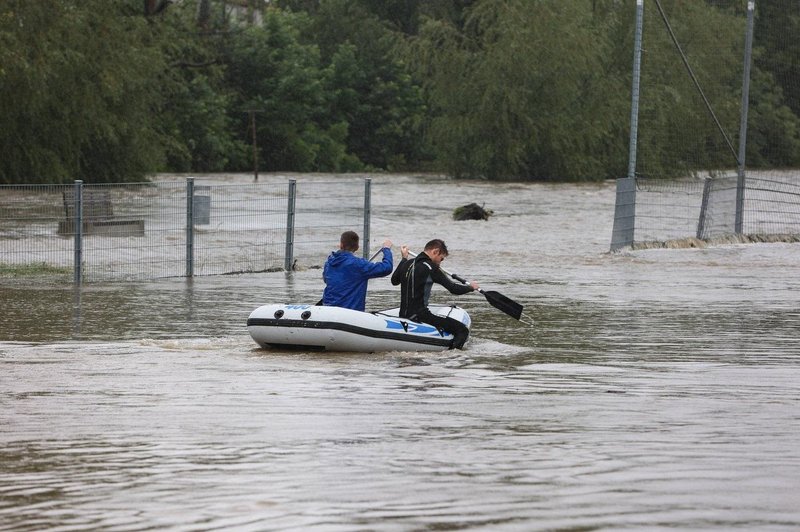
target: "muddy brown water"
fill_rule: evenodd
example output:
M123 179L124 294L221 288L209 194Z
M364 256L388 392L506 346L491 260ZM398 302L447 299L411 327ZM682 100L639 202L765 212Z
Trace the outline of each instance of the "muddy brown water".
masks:
M439 288L434 299L463 305L473 317L473 336L465 351L434 353L329 354L259 350L244 327L249 311L266 302L315 302L322 290L320 265L306 264L301 271L87 285L78 293L69 287L0 282L0 530L601 530L638 529L797 530L800 526L800 244L726 245L704 249L648 250L609 254L614 198L614 185L499 184L382 175L373 184L373 248L386 237L419 250L428 238L444 237L451 252L445 266L523 304L532 326L509 319L476 294L455 298ZM371 280L367 306L374 310L396 305L399 292L385 279ZM495 211L489 221L453 222L451 208L475 201Z

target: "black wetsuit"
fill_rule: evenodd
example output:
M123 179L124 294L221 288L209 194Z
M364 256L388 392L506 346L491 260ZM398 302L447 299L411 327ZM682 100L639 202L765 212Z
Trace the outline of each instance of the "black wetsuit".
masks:
M451 293L459 295L473 291L472 286L455 283L434 264L428 255L423 252L413 259L403 259L398 265L391 278L392 285L401 285L401 292L400 317L429 324L454 335L453 343L451 347L461 349L468 338L469 330L466 325L452 318L435 315L428 310L428 301L433 283L437 283L443 286Z

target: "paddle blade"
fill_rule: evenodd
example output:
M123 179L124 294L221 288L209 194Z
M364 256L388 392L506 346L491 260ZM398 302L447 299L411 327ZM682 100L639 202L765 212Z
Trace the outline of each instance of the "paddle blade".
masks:
M495 291L485 291L481 290L481 292L492 306L512 317L515 319L520 320L523 310L523 306L507 297Z

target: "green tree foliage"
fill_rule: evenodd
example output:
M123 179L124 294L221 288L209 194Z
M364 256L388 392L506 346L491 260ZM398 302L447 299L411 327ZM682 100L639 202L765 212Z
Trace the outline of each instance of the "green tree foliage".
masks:
M771 0L756 2L755 43L765 51L758 55L756 63L759 67L771 73L781 88L787 104L794 114L800 116L800 37L800 3L796 0Z
M355 162L347 158L342 136L346 124L332 124L327 128L323 125L326 111L325 74L321 67L318 46L301 43L299 38L301 26L308 23L306 15L279 10L268 10L262 25L249 27L233 40L227 53L227 83L238 90L233 108L241 114L242 130L246 129L249 110L257 113L257 137L261 150L261 158L266 168L280 170L313 171L317 170L332 171L340 170L342 166L352 166Z
M800 2L793 0L773 0L768 2L757 2L754 33L755 63L751 76L750 107L748 120L747 153L747 166L774 167L800 166L800 92L800 29Z
M626 113L629 76L621 76L617 65L613 65L613 42L610 37L619 28L613 10L601 16L580 3L549 0L533 3L522 0L480 1L469 11L463 29L446 20L428 20L408 51L426 88L434 114L430 133L438 158L447 169L456 175L508 179L600 179L625 166L620 148Z
M746 23L743 3L719 2L704 3L661 0L664 13L713 112L713 117L687 71L655 3L649 4L645 13L638 149L638 167L643 174L652 176L687 175L693 172L736 168L738 161L738 142L741 112L741 96ZM764 63L757 60L751 74L747 156L748 166L797 164L800 151L798 119L783 102L781 88L776 85L773 76L758 66ZM754 41L755 57L761 57L764 44ZM723 127L721 132L714 119Z
M0 182L137 181L156 171L243 171L252 169L250 111L255 111L261 170L332 171L426 168L461 176L495 179L600 179L624 175L627 167L632 52L635 15L633 3L610 0L284 0L237 2L221 0L54 0L50 1L4 0L0 10ZM655 1L647 0L639 131L639 169L650 175L683 175L694 170L733 167L738 130L744 33L745 0L659 0L725 133L721 134L690 78L660 19ZM795 0L757 2L747 160L749 165L784 166L800 164L800 85L798 77L800 6Z
M800 163L800 120L785 103L783 92L771 75L755 67L751 75L750 106L749 105L747 140L746 163L748 167L772 168L777 167L797 167Z
M346 142L348 151L370 167L389 169L402 168L421 159L423 146L422 131L425 109L421 87L411 78L406 66L397 56L394 49L401 38L387 28L387 23L369 12L357 2L349 0L331 0L323 3L315 13L305 33L306 37L319 45L327 72L326 87L330 112L328 120L333 123L345 123L348 127Z
M590 179L624 175L627 145L634 11L627 3L599 0L589 3L546 1L482 1L463 11L463 15L429 19L407 52L424 84L432 109L430 135L440 164L455 175L545 179ZM660 0L721 127L721 132L686 70L653 2L647 2L639 131L639 166L647 175L683 175L702 169L735 167L741 97L744 11L737 3ZM756 69L751 93L752 111L761 119L747 148L756 155L748 160L764 164L796 164L798 124L795 114L782 107L780 90ZM793 75L798 71L788 56L778 62ZM790 27L781 32L782 40L790 37Z
M735 168L741 99L744 29L743 19L735 17L730 11L716 8L698 2L688 3L677 0L663 0L664 17L653 3L645 13L642 65L637 166L640 173L650 176L686 175L701 170ZM682 50L704 94L699 92L682 60ZM672 42L667 24L674 34L680 49ZM703 94L711 109L704 103Z
M249 149L244 139L238 138L236 128L238 121L233 118L233 91L225 84L224 67L219 51L231 33L224 20L215 20L213 29L208 8L198 9L193 3L186 2L166 7L158 16L150 18L150 24L158 30L159 38L153 42L168 62L158 81L158 89L163 97L153 126L163 132L166 165L163 169L183 172L194 171L211 172L224 170L245 160Z
M164 58L147 44L152 37L152 30L144 18L135 14L122 3L99 0L32 2L19 0L0 3L0 124L0 147L4 156L0 159L0 182L62 182L79 178L92 182L128 179L161 164L164 155L158 130L152 126L152 115L159 103L159 94L152 83L164 69Z

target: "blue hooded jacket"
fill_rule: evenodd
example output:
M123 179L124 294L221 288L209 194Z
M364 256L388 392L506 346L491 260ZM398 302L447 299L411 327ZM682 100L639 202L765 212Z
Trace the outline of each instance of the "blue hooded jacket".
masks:
M386 276L392 272L393 266L393 257L390 248L383 248L383 261L375 263L356 256L351 251L338 250L331 253L324 266L323 273L323 278L326 284L323 295L323 306L337 306L361 311L365 310L367 283L369 279Z

